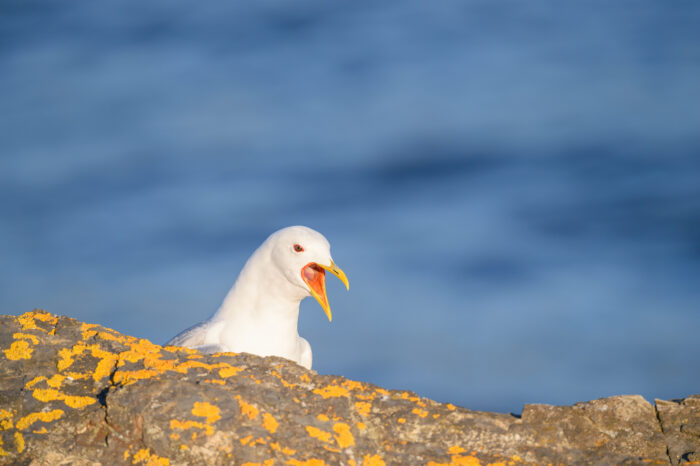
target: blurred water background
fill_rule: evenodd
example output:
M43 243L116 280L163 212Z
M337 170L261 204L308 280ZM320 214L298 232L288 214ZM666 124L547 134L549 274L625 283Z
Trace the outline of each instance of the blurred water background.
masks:
M525 402L568 403L616 394L639 393L649 399L679 397L700 392L700 3L692 1L546 2L539 1L235 2L43 2L3 0L0 9L0 313L16 314L39 307L161 343L215 311L249 254L275 229L296 223L311 226L328 236L336 261L350 276L350 293L336 280L329 280L332 325L314 300L303 301L299 332L313 344L315 370L401 389L475 409L519 412Z

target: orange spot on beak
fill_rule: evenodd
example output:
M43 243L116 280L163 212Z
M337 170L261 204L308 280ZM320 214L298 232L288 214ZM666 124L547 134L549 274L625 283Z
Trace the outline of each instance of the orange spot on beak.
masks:
M349 286L348 280L344 272L336 265L332 261L329 266L322 265L313 262L308 264L302 268L301 273L302 278L309 288L311 295L317 300L324 310L329 320L333 320L326 294L325 281L325 270L330 272L341 280L348 290Z
M329 321L332 319L330 309L327 298L325 284L325 270L315 263L310 263L302 268L301 274L304 281L309 287L311 294L319 303L327 314Z

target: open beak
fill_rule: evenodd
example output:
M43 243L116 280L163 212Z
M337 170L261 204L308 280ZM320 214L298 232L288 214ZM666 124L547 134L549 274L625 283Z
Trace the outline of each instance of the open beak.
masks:
M328 271L339 278L345 285L349 291L349 285L348 280L344 272L336 265L331 261L330 267L312 262L303 267L301 272L302 278L309 287L311 294L319 303L324 310L329 320L332 321L332 315L326 294L325 279L325 271Z

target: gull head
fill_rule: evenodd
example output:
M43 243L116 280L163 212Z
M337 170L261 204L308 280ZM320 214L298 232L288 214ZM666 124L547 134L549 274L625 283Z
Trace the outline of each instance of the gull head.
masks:
M324 310L329 320L333 319L326 293L325 280L325 272L327 271L339 278L349 290L348 279L343 271L333 262L330 251L330 244L322 234L310 228L303 226L292 226L280 230L272 234L267 241L272 245L271 256L272 261L290 283L301 288L316 299Z

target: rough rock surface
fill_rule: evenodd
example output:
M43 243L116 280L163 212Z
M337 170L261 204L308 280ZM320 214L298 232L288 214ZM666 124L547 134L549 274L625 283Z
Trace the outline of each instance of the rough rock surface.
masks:
M204 355L190 349L160 346L102 327L36 310L19 316L0 316L0 462L6 464L60 465L169 464L352 465L417 464L507 465L528 464L690 464L698 461L700 453L700 396L692 396L680 401L656 401L656 408L639 396L620 396L567 406L526 405L521 416L477 412L419 397L410 392L393 391L336 376L319 375L284 359L229 354Z

